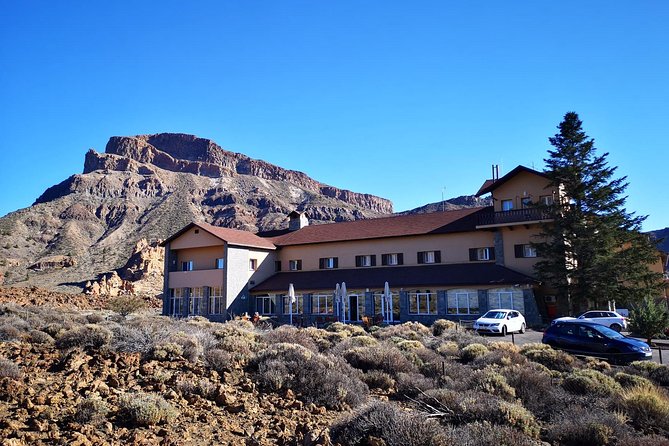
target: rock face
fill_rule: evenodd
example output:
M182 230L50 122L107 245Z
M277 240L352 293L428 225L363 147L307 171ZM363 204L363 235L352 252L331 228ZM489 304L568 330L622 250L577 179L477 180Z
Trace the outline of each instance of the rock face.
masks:
M5 285L37 286L64 291L81 291L88 281L99 284L104 275L107 287L114 270L123 282L160 275L162 267L156 253L136 259L140 264L128 265L128 258L137 255L137 244L140 240L157 250L157 241L164 239L192 221L205 221L211 224L253 231L287 228L289 212L296 210L304 212L312 223L361 219L392 213L392 203L386 199L340 189L320 183L300 172L289 170L237 153L226 151L210 140L182 134L159 134L110 138L104 154L91 150L86 154L83 173L75 175L46 190L31 207L11 213L0 219L0 269ZM162 281L154 280L156 287L139 285L142 291L160 293Z

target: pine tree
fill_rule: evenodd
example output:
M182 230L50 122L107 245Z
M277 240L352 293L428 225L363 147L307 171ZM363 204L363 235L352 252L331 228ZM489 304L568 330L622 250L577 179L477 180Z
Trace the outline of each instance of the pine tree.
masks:
M593 138L588 137L582 129L582 123L576 113L568 112L558 127L559 133L548 139L554 149L549 151L545 172L550 180L550 187L559 191L556 202L544 209L553 221L542 226L541 242L535 244L541 259L535 267L540 279L558 291L562 311L573 313L590 306L600 308L611 300L624 304L640 301L643 297L658 295L659 276L648 268L657 258L658 252L648 237L639 231L645 216L636 216L625 209L626 196L623 195L627 186L626 177L614 178L616 168L607 165L608 152L597 156Z

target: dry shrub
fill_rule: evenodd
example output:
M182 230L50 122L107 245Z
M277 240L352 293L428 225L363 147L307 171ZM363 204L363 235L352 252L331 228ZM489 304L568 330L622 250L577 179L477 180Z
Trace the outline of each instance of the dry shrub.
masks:
M627 369L630 373L634 373L646 377L660 385L665 386L669 386L669 366L660 364L650 361L636 361L631 363Z
M612 369L611 365L607 362L597 358L591 357L586 357L584 360L586 368L596 370L602 372L610 371Z
M14 380L18 380L22 377L22 373L20 369L16 364L9 360L4 359L0 359L0 378L9 378Z
M478 358L483 356L489 352L488 348L484 345L479 343L474 343L464 347L460 353L460 358L464 363L468 363L473 361Z
M619 438L629 434L630 430L626 424L626 418L622 414L608 411L601 408L589 406L585 407L581 404L574 404L567 407L547 425L547 440L552 444L558 444L566 446L603 446L619 444Z
M602 373L592 369L576 369L563 378L562 387L575 394L584 395L608 396L622 392L622 387L614 379Z
M440 336L440 340L444 342L448 342L449 341L454 342L458 345L460 349L470 344L476 343L486 345L489 341L484 337L478 334L477 332L469 330L451 330L445 332Z
M383 402L373 402L348 415L331 425L330 434L331 440L337 444L353 446L365 446L373 444L383 444L389 446L440 446L446 444L445 431L436 421L428 419L423 415L405 411L391 403Z
M120 296L112 298L107 304L107 308L117 313L123 317L125 317L129 315L147 307L146 302L142 298L134 296L126 295L128 296Z
M97 324L102 322L105 321L105 317L98 313L92 313L85 316L86 318L87 323L92 324Z
M169 342L181 346L182 350L182 356L190 362L196 362L202 355L204 351L204 348L197 336L193 333L178 332L169 337Z
M396 385L396 382L390 374L380 371L376 370L372 370L363 374L362 379L367 385L371 389L378 389L382 390L387 391L394 389Z
M326 326L326 331L330 332L341 333L345 334L347 336L368 336L367 332L366 332L362 326L350 324L346 324L339 322L335 322Z
M507 382L515 389L516 395L522 402L524 406L529 410L538 418L544 420L549 419L555 413L561 410L565 404L571 397L565 390L553 383L554 379L551 375L550 370L540 364L530 363L524 366L515 366L502 369L502 373L506 376Z
M542 348L521 348L521 353L527 357L530 361L534 361L547 367L552 370L563 372L568 372L574 369L574 366L578 364L578 363L575 357L562 351L554 350L549 346L543 346L543 344L532 344L535 345L542 345Z
M431 330L421 323L415 322L406 322L406 323L384 327L375 332L374 335L377 339L384 340L389 340L392 338L400 338L406 340L410 340L421 341L423 338L432 335Z
M384 343L377 344L379 345L368 347L357 347L344 352L343 357L352 367L366 372L370 370L380 370L395 376L397 373L415 371L415 366L398 349L390 344Z
M327 350L328 353L339 356L343 356L344 353L349 350L360 347L373 347L379 345L379 341L372 337L368 335L364 336L356 336L347 338L338 343L338 344Z
M498 445L521 446L544 446L544 443L521 432L513 428L506 426L495 425L486 421L480 422L476 421L465 425L451 427L447 435L449 445L483 446Z
M476 367L484 367L492 365L495 365L503 367L508 367L514 365L523 365L527 363L527 358L518 352L511 349L498 349L500 348L492 350L488 353L475 359L472 364Z
M160 344L154 346L151 352L151 358L160 361L174 361L180 359L183 355L183 349L181 345L175 343L168 342Z
M436 346L436 352L441 355L448 358L459 357L459 347L457 343L452 341L446 341L441 343Z
M89 349L99 349L109 344L112 339L112 334L110 330L105 327L98 325L89 324L82 326L73 328L63 333L56 339L55 346L61 350L66 349L78 348Z
M424 345L419 341L415 340L403 340L397 343L397 348L403 351L409 351L417 349L423 349Z
M352 407L362 404L367 398L369 390L361 379L362 374L353 368L340 358L313 352L297 344L280 343L272 345L262 352L249 364L251 371L255 372L257 382L262 386L274 391L285 389L291 389L301 397L305 402L318 404L333 409L341 408L347 405Z
M614 379L624 388L638 387L639 386L653 387L654 385L650 380L642 376L627 373L623 372L618 372L614 375Z
M40 330L45 332L55 339L57 338L68 330L72 328L72 324L68 323L60 322L51 322L41 327Z
M669 438L654 434L649 435L635 436L628 436L621 438L618 444L626 446L669 446Z
M12 341L21 339L22 332L18 329L12 325L8 324L2 324L0 327L0 341Z
M516 398L516 393L514 388L510 386L505 377L493 368L487 367L485 369L474 371L470 382L470 389L480 391L493 395L495 395L505 400L512 401Z
M149 426L169 422L175 418L179 414L176 410L160 396L156 394L138 392L136 393L120 395L118 403L122 413L127 417L132 426Z
M263 340L268 344L288 343L300 345L314 352L318 352L319 350L317 345L308 333L295 327L288 325L283 325L275 329L266 331L263 335Z
M414 363L418 365L420 372L427 377L437 378L442 376L444 367L447 360L443 357L432 350L425 348L420 348L412 352L412 356L414 357Z
M443 319L438 319L432 324L431 329L433 336L440 336L447 331L454 330L458 330L458 324L454 321Z
M29 339L30 343L35 344L50 344L54 342L54 339L48 334L42 331L36 330L31 330L29 333Z
M185 396L197 395L210 400L215 398L217 391L217 386L208 379L206 378L182 378L176 382L176 388Z
M233 354L227 351L219 349L206 350L204 354L204 359L208 366L220 374L231 371L238 365Z
M646 433L658 433L664 435L669 435L669 398L667 394L663 389L656 387L640 386L623 390L620 398L615 399L613 403L616 408L624 412L630 419L632 425Z
M427 377L419 373L398 373L396 377L396 393L406 397L414 397L423 392L436 388L437 384L435 380Z
M106 421L109 411L109 407L103 400L98 397L90 397L80 401L77 406L74 416L74 420L82 424L89 424L97 426Z

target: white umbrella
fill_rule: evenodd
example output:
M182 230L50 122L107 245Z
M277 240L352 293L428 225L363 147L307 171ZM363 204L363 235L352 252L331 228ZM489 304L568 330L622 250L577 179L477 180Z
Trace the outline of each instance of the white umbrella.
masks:
M290 322L291 326L293 322L293 305L296 301L295 293L293 284L291 283L289 285L288 292L289 306Z
M338 282L336 285L334 296L334 311L335 315L339 318L339 312L340 292L340 286Z
M347 293L346 286L345 282L342 282L340 290L342 308L341 309L343 316L343 322L346 322L346 305Z
M392 299L388 282L386 280L384 287L384 291L382 295L382 313L384 317L384 321L389 321L392 313Z

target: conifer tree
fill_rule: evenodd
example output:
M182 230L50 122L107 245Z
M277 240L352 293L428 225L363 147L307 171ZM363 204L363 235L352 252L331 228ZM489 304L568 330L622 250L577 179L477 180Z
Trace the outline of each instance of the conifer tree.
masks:
M534 243L541 259L535 266L539 279L557 290L562 311L574 313L591 306L601 308L609 301L627 304L638 302L644 297L658 295L660 276L648 268L657 258L658 252L649 238L640 232L641 224L646 218L626 211L624 193L627 186L626 177L614 178L616 167L610 167L607 162L608 152L598 156L593 140L582 129L582 123L576 113L568 112L558 127L559 133L549 139L553 149L548 151L545 171L550 181L550 187L557 191L555 202L544 209L553 221L542 226L541 242Z

